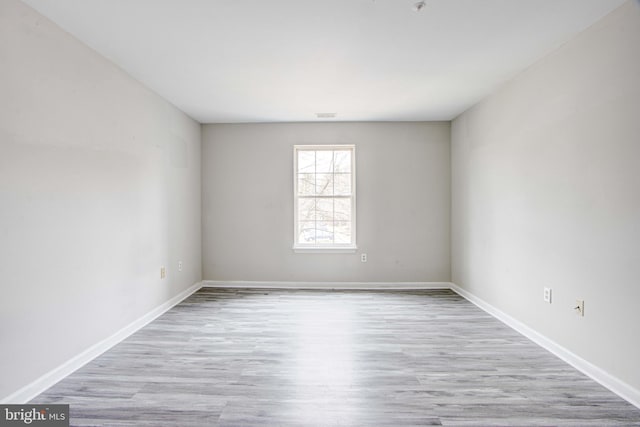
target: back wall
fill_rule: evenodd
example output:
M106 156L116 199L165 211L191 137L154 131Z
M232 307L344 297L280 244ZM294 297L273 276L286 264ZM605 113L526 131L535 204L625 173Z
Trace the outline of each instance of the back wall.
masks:
M202 168L203 238L203 276L204 280L239 281L344 281L391 282L450 281L450 123L399 123L301 123L279 124L215 124L203 126ZM297 144L356 144L357 230L358 253L336 254L293 253L293 147ZM360 262L360 253L368 253L368 263Z

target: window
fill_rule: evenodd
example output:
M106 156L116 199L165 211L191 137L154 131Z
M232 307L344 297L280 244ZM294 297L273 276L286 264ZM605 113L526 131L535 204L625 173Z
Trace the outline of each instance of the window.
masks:
M321 250L336 251L356 251L355 216L355 145L338 145L316 146L296 145L294 149L294 232L295 238L294 247L295 251L317 251Z

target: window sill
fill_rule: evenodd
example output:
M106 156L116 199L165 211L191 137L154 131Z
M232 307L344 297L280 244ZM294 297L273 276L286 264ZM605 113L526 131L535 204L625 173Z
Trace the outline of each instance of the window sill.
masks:
M334 253L332 254L341 253L355 253L357 250L357 246L326 247L317 247L297 246L293 246L293 251L296 253Z

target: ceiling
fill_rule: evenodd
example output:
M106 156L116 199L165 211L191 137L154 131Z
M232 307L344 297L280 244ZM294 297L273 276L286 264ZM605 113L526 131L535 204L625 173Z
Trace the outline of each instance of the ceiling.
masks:
M336 113L335 121L401 121L450 120L489 94L501 84L622 4L626 0L426 0L426 5L419 13L413 10L414 0L23 0L192 117L202 123L317 121L316 113Z

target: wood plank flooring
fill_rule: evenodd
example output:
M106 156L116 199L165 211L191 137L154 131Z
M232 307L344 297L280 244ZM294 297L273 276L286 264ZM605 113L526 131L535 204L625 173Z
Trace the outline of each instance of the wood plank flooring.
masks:
M347 291L214 289L204 288L141 330L36 398L33 403L70 403L72 426L414 426L640 426L640 411L451 291Z

